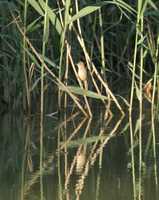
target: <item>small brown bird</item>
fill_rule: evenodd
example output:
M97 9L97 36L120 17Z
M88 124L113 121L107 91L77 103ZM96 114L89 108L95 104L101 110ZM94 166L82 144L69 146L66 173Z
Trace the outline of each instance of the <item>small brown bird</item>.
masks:
M144 89L144 93L147 99L151 101L152 97L153 88L152 83L152 79L151 79L145 84Z
M87 70L85 65L81 60L78 64L77 62L78 70L78 76L80 80L84 83L84 89L88 90L87 75Z

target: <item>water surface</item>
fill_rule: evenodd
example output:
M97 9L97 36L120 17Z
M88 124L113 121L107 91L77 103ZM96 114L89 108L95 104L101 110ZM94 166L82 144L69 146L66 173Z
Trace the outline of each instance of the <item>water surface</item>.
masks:
M45 115L42 139L40 137L40 115L34 115L29 117L19 113L14 114L8 113L1 116L0 164L0 199L11 200L26 199L33 200L37 199L56 200L62 199L103 200L107 199L112 200L129 200L134 199L155 200L159 199L159 194L157 182L158 180L158 168L159 164L158 157L154 159L151 126L149 114L144 114L143 119L142 163L141 172L140 174L139 149L139 140L137 128L138 119L133 118L134 136L134 163L132 163L132 158L129 121L127 116L121 116L120 113L109 115L105 120L102 107L92 120L84 118L79 112L67 112L61 116L56 114L52 117ZM158 155L158 138L156 135L156 154ZM134 166L135 174L131 173Z

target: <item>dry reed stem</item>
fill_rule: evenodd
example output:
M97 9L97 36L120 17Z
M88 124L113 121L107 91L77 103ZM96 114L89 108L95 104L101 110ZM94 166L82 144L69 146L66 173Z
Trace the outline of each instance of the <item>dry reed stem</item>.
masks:
M80 37L84 45L84 39L83 41L82 33L80 25L80 21L81 20L77 19L77 25L79 33L79 35L77 32L75 28L74 29L74 25L73 27L79 41L80 41ZM102 95L99 88L98 89L98 85L97 85L95 80L93 76L92 75L91 70L88 63L90 62L87 62L88 69L90 73L91 78L94 85L98 94L101 95ZM76 12L78 12L78 5L77 0L75 1L76 7ZM102 100L103 102L105 101L103 100ZM82 45L81 46L82 48ZM84 52L85 54L85 51Z
M103 141L102 140L100 145L98 148L98 142L97 142L93 145L93 149L92 147L88 160L87 158L87 161L85 165L85 168L79 179L77 184L76 185L76 194L78 199L79 197L80 196L83 189L84 183L84 181L88 174L90 167L91 166L95 163L96 160L98 155L100 155L100 154L104 147L113 136L114 138L115 133L119 127L123 118L122 116L119 121L116 124L113 129L107 137L106 135L106 137ZM102 136L104 134L104 130L101 130L99 136Z
M66 68L64 76L64 79L66 87L67 87L68 83L68 71L69 73L68 67L69 59L68 54L69 48L67 44L66 46ZM64 102L64 106L66 109L67 105L67 93L65 93Z
M74 27L74 30L77 36L77 38L79 42L79 44L80 44L85 56L85 57L89 71L91 72L90 64L92 66L93 70L93 71L96 75L98 79L104 87L106 90L108 96L108 98L110 94L110 96L115 103L116 105L123 115L124 115L124 113L122 109L117 100L109 88L107 84L102 78L98 72L95 66L91 60L87 51L85 45L83 37L79 36L82 34L79 35ZM97 93L99 91L98 89ZM93 76L91 76L92 77L93 79ZM91 75L91 73L89 74ZM80 32L81 34L81 31Z
M36 170L38 171L35 171L32 175L31 179L28 181L27 182L24 187L24 195L26 196L33 185L37 182L39 177L40 177L40 170ZM76 113L67 118L66 120L61 123L60 122L60 126L58 123L57 127L55 127L54 131L58 129L60 129L65 125L66 121L67 123L72 120L79 115L79 112L76 112ZM61 150L61 148L57 149L58 150L54 153L52 153L44 163L44 164L46 167L47 169L47 165L48 166L50 162L51 164L53 160L59 151L61 151L64 147L63 145ZM25 148L26 150L26 147Z
M65 189L66 189L69 183L71 175L75 166L78 156L82 149L82 146L84 145L81 144L78 149L76 155L73 160L71 166L67 177L65 181ZM86 138L87 135L90 127L91 122L91 118L90 118L87 124L87 126L84 132L83 139ZM84 122L87 121L86 119Z
M99 80L106 90L107 92L108 98L110 94L110 96L115 103L118 108L121 112L123 115L124 113L122 109L117 100L109 88L107 84L102 78L98 72L95 66L91 61L89 57L88 53L85 47L85 45L82 37L81 39L80 37L76 32L77 36L77 37L82 49L83 49L87 64L89 71L91 71L90 65L90 63L93 69L93 71ZM91 77L93 77L92 75Z
M87 118L84 118L75 129L68 139L67 140L66 142L61 145L59 150L62 150L71 140L78 132L81 128L85 122Z
M75 74L76 78L77 79L79 84L82 89L84 89L81 81L79 78L77 71L75 67L75 65L72 58L71 53L71 48L69 45L69 49L68 54L71 65ZM87 108L88 112L90 117L92 117L92 113L89 105L88 100L85 94L83 95Z
M49 69L45 63L44 62L44 66L47 72L55 79L57 83L56 84L58 85L66 91L76 104L77 105L84 115L88 117L88 115L80 104L77 100L77 97L71 93L71 91L59 80L53 72ZM27 37L25 36L23 31L17 21L17 20L13 14L12 12L11 14L14 19L18 29L19 30L23 37L25 37L25 39L27 43L30 47L33 52L40 62L43 63L43 60L42 59L31 43Z

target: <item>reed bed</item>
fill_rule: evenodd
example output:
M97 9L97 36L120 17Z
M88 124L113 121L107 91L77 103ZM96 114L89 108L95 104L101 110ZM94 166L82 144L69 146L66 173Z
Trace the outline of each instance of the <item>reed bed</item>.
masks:
M79 2L65 1L51 3L42 0L38 1L25 0L23 4L13 3L1 3L1 8L5 7L8 13L2 13L2 31L1 38L3 39L2 46L2 53L1 71L4 76L1 77L1 94L3 100L10 105L21 103L24 110L30 111L37 100L43 104L43 98L50 98L50 92L58 91L58 108L67 107L70 102L68 96L72 98L76 106L86 115L92 116L92 111L91 102L96 99L101 100L106 108L110 109L110 104L114 103L123 114L122 101L127 103L131 112L133 107L134 93L139 100L140 110L142 110L142 100L145 94L152 97L152 91L156 92L157 77L158 72L156 69L158 65L157 55L158 41L157 22L158 18L157 14L158 8L157 2L145 1L136 3L132 1L128 2L120 1L100 1L92 3L83 1ZM77 63L82 61L84 63L87 73L88 90L83 87L83 83L79 78L78 74ZM115 90L116 85L122 82L130 84L126 95L130 95L130 100L121 94L117 94ZM154 81L154 89L143 90L145 83L152 78ZM16 92L10 90L10 84L17 86ZM14 103L11 98L11 94L16 96ZM5 76L9 79L7 84L3 78ZM15 66L12 71L10 67L11 64ZM81 109L85 103L85 110ZM10 64L8 57L12 58ZM83 101L78 97L83 96ZM15 33L11 35L9 30ZM8 37L10 41L5 40ZM42 85L40 90L40 81ZM18 49L15 44L19 45ZM18 59L19 64L16 63ZM23 68L21 67L22 62Z
M155 182L158 185L157 173L156 128L155 124L158 119L159 83L159 5L158 1L146 0L135 1L131 0L124 1L120 0L104 1L78 1L64 0L60 1L38 0L23 0L25 1L0 2L1 21L0 30L1 43L0 82L0 99L1 113L5 112L5 110L14 111L21 109L27 114L40 113L40 169L35 175L35 180L40 177L41 182L41 199L43 199L43 162L44 158L43 137L44 114L46 114L48 103L52 99L53 110L60 113L65 108L72 107L71 113L75 113L80 111L83 115L91 120L94 113L94 106L99 102L104 108L104 120L109 120L113 115L114 106L119 112L123 116L128 113L129 117L129 128L133 192L134 198L142 196L143 164L150 146L152 146L154 162ZM86 163L83 172L76 186L76 196L79 197L83 188L83 183L91 165L93 165L98 155L102 158L102 150L110 138L114 136L115 129L113 129L109 136L102 139L102 130L94 145L87 161L82 161ZM146 105L150 106L151 124L150 136L146 148L145 152L143 152L143 120ZM65 168L65 190L70 179L73 169L77 163L78 157L85 155L86 150L86 146L81 143L68 172ZM59 129L58 151L56 153L58 160L58 164L60 167L60 150L66 149L67 143L71 145L72 140L85 121L84 119L62 146L60 142L61 129ZM134 150L136 143L136 139L138 148L138 168L135 167L135 154ZM138 107L138 120L134 126L134 108ZM136 172L139 173L138 185L140 186L136 190ZM83 137L85 138L89 129L87 127ZM97 145L99 138L101 141L100 146ZM59 183L61 182L59 168ZM34 184L34 178L30 185ZM67 163L67 156L64 161ZM117 122L115 127L119 127Z

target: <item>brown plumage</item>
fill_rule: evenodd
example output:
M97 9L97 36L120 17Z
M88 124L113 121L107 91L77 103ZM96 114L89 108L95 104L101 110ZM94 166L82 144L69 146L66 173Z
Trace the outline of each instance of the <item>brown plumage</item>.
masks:
M86 89L88 89L87 76L87 70L85 65L81 60L78 64L77 62L78 70L78 76L80 80L84 83L84 89L88 90Z
M145 84L144 88L144 92L146 97L150 100L152 99L152 94L153 88L152 83L152 79L151 79Z

